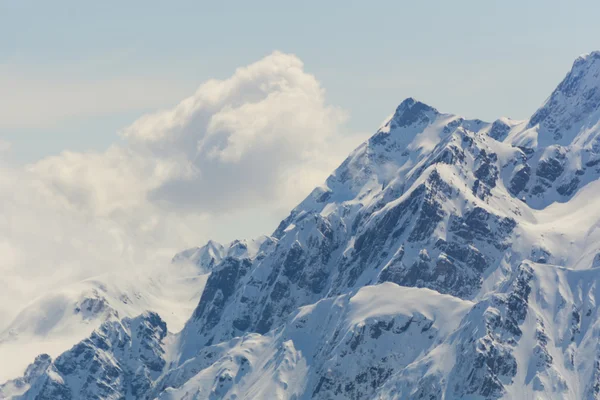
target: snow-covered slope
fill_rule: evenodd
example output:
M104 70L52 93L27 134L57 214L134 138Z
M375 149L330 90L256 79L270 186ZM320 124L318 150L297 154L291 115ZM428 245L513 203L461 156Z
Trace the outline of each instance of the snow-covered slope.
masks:
M187 393L196 393L197 398L225 395L241 399L302 397L307 390L314 395L326 398L361 398L375 394L376 387L393 373L405 367L438 345L453 331L467 311L472 307L472 303L426 289L401 287L390 282L375 286L366 286L356 292L328 298L296 310L281 327L265 335L249 334L218 345L205 347L200 353L162 378L155 389L160 398L169 399L181 398Z
M42 353L57 356L89 335L105 321L117 321L125 317L134 317L149 309L158 313L169 323L169 328L173 333L181 330L197 304L209 274L209 268L199 268L193 263L186 263L182 257L179 262L164 266L100 275L50 292L33 299L20 310L14 319L6 324L6 328L0 331L0 360L12 360L8 363L0 362L0 382L19 376L35 356Z
M3 385L1 393L33 398L73 398L252 399L393 399L600 398L600 358L597 298L600 275L600 179L600 52L577 58L572 69L546 102L527 122L501 118L492 123L445 114L410 97L401 103L386 123L283 220L272 236L220 246L214 243L176 255L174 266L186 261L201 274L211 271L197 306L179 334L170 334L158 313L104 323L94 334L53 361L40 356L23 377Z

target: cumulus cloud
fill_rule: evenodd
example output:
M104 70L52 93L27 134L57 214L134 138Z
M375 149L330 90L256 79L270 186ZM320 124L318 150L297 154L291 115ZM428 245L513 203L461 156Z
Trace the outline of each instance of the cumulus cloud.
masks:
M277 206L289 206L304 194L338 162L341 154L350 149L349 142L337 130L346 117L341 109L326 105L324 91L315 77L305 72L301 61L295 56L277 52L251 65L237 70L228 80L206 82L191 96L172 109L142 117L121 133L134 146L148 151L157 159L169 159L175 173L150 192L150 198L157 202L165 202L171 207L200 208L205 211L229 210L233 207L246 207L262 201L272 201L276 198Z
M84 279L95 274L143 265L161 259L168 260L175 251L211 238L224 239L269 233L281 218L315 186L321 183L331 171L360 140L359 136L342 134L339 130L347 117L342 110L327 104L324 91L317 79L305 71L302 61L293 55L276 52L253 64L236 70L229 79L207 81L191 96L172 108L143 116L121 131L123 140L104 152L65 152L19 169L0 166L0 252L3 258L0 269L0 320L12 312L1 306L6 297L26 299L70 280Z
M292 55L276 52L255 63L239 69L228 79L207 81L196 92L173 108L143 116L121 132L126 144L114 146L104 153L66 153L40 161L31 168L42 176L74 206L105 215L137 207L146 201L166 209L209 214L260 206L263 201L282 210L291 207L328 173L356 143L356 138L342 135L338 129L347 117L341 109L326 104L324 91L315 77L305 72L301 60Z

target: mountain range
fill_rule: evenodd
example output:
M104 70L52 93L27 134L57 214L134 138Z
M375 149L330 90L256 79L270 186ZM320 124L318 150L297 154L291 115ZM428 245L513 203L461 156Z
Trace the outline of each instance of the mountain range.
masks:
M77 332L55 358L43 353L34 359L21 376L0 385L0 398L41 399L600 399L600 91L600 51L577 58L571 70L532 117L524 121L501 118L491 123L442 112L410 97L402 102L384 124L283 220L271 235L222 245L215 242L177 254L167 272L151 277L153 290L141 293L117 278L85 282L85 289L69 288L24 310L0 337L5 343L23 346L35 339L43 350L44 339L68 330ZM169 316L174 312L187 317L187 321Z

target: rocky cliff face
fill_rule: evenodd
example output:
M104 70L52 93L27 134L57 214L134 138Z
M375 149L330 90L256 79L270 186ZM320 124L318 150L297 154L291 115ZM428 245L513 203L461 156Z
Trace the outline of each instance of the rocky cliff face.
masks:
M223 246L213 243L178 254L173 261L189 261L210 275L196 310L180 334L167 336L164 324L155 313L108 324L51 363L46 357L35 361L29 374L4 386L2 391L26 398L186 398L373 399L536 398L600 398L600 353L598 349L597 302L600 259L600 209L595 202L600 191L600 139L600 55L595 53L577 59L571 71L546 102L528 121L520 122L503 118L491 123L446 114L411 98L401 102L392 117L280 223L272 236Z

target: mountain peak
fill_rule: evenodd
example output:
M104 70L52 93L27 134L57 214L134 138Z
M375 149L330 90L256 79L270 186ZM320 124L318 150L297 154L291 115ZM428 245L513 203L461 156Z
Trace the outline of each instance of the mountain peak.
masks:
M419 101L412 97L408 97L401 102L397 108L397 110L405 109L408 107L410 107Z
M584 54L580 56L575 60L573 64L573 68L583 65L589 62L593 62L595 60L599 60L600 58L600 51L596 50L589 53Z
M536 111L529 121L528 128L539 126L538 144L547 145L554 143L569 144L588 118L600 109L600 51L595 51L579 57L574 61L572 68L563 80L557 87L542 107Z
M411 125L418 121L426 120L428 113L438 114L438 111L434 108L411 97L409 97L400 103L396 110L392 119L397 126L403 127Z
M595 51L587 54L582 55L575 60L571 69L565 78L559 85L555 91L559 91L565 95L565 96L572 97L579 94L585 94L590 90L596 90L600 85L600 51Z

